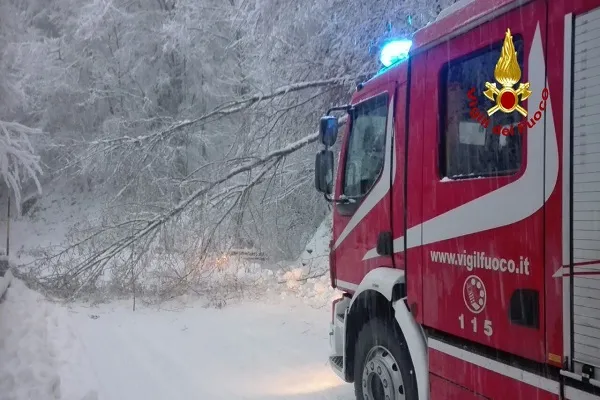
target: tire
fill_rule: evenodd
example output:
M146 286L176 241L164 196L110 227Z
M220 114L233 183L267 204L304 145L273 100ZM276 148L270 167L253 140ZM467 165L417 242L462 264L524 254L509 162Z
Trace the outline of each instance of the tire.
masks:
M418 400L418 393L414 368L405 342L399 330L391 323L387 323L381 319L375 317L363 327L356 342L354 362L354 383L356 400Z

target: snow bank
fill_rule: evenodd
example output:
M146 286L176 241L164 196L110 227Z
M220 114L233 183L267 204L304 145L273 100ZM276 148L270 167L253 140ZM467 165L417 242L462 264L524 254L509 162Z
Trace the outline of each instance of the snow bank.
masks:
M331 300L339 296L342 293L331 287L329 271L329 245L332 235L332 220L331 215L329 215L321 224L311 239L307 244L305 249L296 262L289 268L278 272L277 277L279 282L283 282L287 290L281 293L282 297L293 294L302 298L305 302L319 306L324 306L329 304Z
M98 398L95 392L87 392L86 388L95 387L93 377L89 376L91 370L80 357L83 353L75 336L72 332L66 316L66 309L47 302L41 295L29 289L19 279L14 279L0 307L0 400L49 399L71 399L94 400Z
M339 297L341 292L333 289L330 284L329 265L329 244L332 234L332 219L329 215L320 225L300 256L296 261L288 264L280 263L274 271L257 263L250 262L234 257L226 257L222 259L223 265L216 269L206 281L206 285L210 287L210 296L220 298L216 305L228 302L223 298L227 296L228 288L240 287L247 297L253 294L258 296L266 294L275 295L282 299L289 297L298 297L310 305L321 307L329 304L333 298Z

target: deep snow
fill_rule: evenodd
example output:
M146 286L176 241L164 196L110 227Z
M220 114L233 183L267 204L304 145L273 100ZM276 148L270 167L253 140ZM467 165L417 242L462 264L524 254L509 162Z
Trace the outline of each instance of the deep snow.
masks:
M0 400L46 399L101 400L224 399L288 399L292 400L353 399L352 389L333 374L326 362L328 353L328 310L315 308L294 297L267 296L259 302L246 302L219 309L202 307L200 302L186 303L175 301L156 307L138 307L134 313L128 300L92 307L80 304L67 307L50 303L15 279L0 308Z
M67 309L51 303L35 292L29 289L18 279L13 280L0 306L0 400L42 400L59 399L96 400L95 381L91 368L79 339L74 333L73 322Z
M76 400L229 399L299 400L338 399L354 399L352 386L343 383L327 365L330 300L337 295L329 286L326 268L331 222L327 219L317 231L298 260L273 273L257 265L231 266L238 277L260 278L265 290L261 297L228 303L223 309L208 308L206 298L181 297L159 306L145 306L138 301L135 313L130 300L92 306L81 303L66 305L50 302L15 278L0 305L0 400ZM36 223L24 218L15 223L12 239L17 251L11 258L25 263L34 257L32 242L47 244L63 235L67 228L56 219L65 214L75 223L82 203L74 198L70 207L52 197L50 208L40 207Z
M331 372L326 362L328 352L327 313L313 309L298 301L290 300L283 303L247 303L230 306L220 310L190 307L174 311L147 309L131 312L126 304L115 304L94 309L74 308L72 318L98 380L98 391L102 399L288 399L352 399L352 390Z

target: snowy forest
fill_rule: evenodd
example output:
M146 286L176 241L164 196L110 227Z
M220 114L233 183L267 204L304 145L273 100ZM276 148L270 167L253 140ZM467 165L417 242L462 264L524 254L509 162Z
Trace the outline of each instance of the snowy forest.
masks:
M373 76L380 69L377 54L382 44L391 37L408 37L435 18L452 0L393 0L372 1L308 0L295 2L276 0L6 0L0 2L0 162L2 177L2 214L10 194L13 214L34 216L37 204L50 187L82 195L98 208L69 229L64 243L39 247L34 261L18 269L23 278L56 295L71 296L105 287L127 293L136 289L135 281L154 273L153 290L161 294L199 283L232 247L258 248L270 263L296 259L329 212L328 204L313 188L318 120L329 106L348 102L357 84Z

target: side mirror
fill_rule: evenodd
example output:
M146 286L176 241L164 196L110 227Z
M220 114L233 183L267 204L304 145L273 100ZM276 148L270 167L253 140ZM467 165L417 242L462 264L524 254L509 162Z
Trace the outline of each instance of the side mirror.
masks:
M333 182L334 156L332 150L323 150L316 154L315 167L315 184L316 190L327 195L331 195L332 192Z
M338 131L338 118L331 116L325 116L320 119L320 132L319 138L322 144L328 147L333 146L336 142Z

